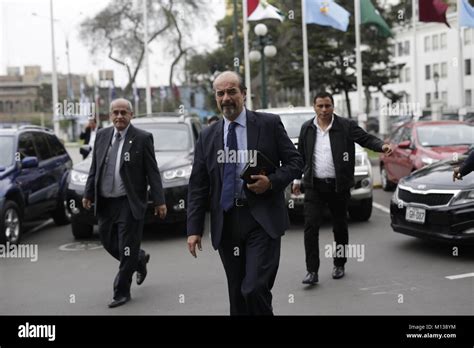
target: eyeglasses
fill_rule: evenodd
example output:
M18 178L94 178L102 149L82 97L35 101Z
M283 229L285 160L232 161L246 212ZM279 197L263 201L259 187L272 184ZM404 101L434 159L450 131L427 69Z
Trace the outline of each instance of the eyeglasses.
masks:
M115 110L111 112L114 116L119 116L117 115L125 116L129 114L129 111L125 110Z

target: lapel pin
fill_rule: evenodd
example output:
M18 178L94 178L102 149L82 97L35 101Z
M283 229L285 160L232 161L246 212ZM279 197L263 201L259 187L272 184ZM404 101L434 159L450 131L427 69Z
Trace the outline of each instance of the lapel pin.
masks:
M132 141L132 140L130 140L129 142L131 145Z

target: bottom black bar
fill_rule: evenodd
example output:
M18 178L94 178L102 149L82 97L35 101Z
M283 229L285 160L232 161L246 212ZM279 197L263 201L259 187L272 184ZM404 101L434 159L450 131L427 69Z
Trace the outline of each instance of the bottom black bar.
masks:
M460 345L472 347L474 343L473 316L306 316L302 317L290 316L262 317L167 316L0 316L0 348L6 348L19 344L49 345L60 344L131 344L135 345L164 343L169 344L256 344L260 345L280 343L293 345L304 344L383 344L436 345Z

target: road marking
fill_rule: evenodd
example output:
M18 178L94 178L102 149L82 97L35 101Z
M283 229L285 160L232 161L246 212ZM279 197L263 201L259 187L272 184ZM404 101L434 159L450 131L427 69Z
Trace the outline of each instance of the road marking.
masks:
M464 274L455 275L449 276L444 277L451 280L465 278L470 277L474 277L474 273L466 273Z
M373 202L373 207L374 207L388 214L390 214L390 209L382 205L375 202Z

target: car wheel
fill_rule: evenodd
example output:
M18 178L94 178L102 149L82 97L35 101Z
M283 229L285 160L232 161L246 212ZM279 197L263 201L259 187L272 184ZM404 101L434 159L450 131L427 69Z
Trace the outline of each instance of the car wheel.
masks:
M15 202L7 200L1 213L0 228L0 244L5 244L7 241L10 244L18 244L21 236L22 228L22 221L19 207Z
M381 181L382 183L382 187L384 191L392 191L396 186L396 184L392 182L388 179L388 175L385 168L382 166L380 170Z
M93 225L90 225L76 222L72 222L71 226L72 228L72 233L76 240L77 239L82 239L91 238L93 234Z
M370 198L361 200L359 205L357 206L351 206L348 210L350 218L355 221L366 221L370 219L372 211L372 205L373 201L372 197Z
M62 194L62 198L58 203L58 205L55 211L53 212L52 217L55 223L55 224L60 226L69 224L71 221L71 217L72 215L67 206L67 201L65 197L65 194Z

